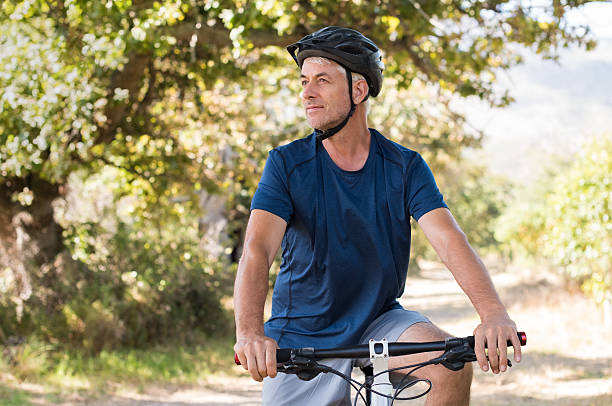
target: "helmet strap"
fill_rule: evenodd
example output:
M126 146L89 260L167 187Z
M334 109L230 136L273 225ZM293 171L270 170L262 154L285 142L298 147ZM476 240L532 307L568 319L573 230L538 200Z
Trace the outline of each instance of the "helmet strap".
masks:
M350 118L355 112L356 106L353 101L352 82L352 74L350 70L345 67L349 88L349 95L351 106L349 113L341 123L334 127L326 130L314 129L317 138L322 141L334 135L342 129L348 122Z

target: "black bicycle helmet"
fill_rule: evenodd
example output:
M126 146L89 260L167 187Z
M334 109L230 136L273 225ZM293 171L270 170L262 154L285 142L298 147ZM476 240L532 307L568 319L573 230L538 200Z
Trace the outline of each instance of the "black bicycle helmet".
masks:
M286 48L300 68L307 57L320 56L333 60L352 72L360 73L365 77L369 87L369 95L376 97L380 92L382 85L384 65L380 51L372 41L357 31L352 29L334 26L329 26L304 37L296 43L290 45Z
M287 49L301 70L305 58L318 56L332 60L343 66L346 70L351 107L349 113L341 123L335 127L325 130L315 129L317 136L321 141L335 134L344 127L356 109L352 95L352 79L351 72L361 73L365 78L369 88L368 94L364 100L370 96L375 97L381 92L384 66L379 49L371 40L355 30L342 27L329 26L304 37L297 42L288 46Z

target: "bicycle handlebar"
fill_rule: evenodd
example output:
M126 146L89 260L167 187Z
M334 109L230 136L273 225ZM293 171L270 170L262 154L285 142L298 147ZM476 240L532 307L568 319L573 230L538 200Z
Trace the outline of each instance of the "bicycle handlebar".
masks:
M342 358L346 359L361 358L370 358L370 351L368 343L359 345L327 349L301 348L291 348L277 349L277 363L282 363L289 362L293 357L297 356L312 359ZM420 353L424 352L445 351L455 347L467 344L473 349L475 344L474 336L459 338L450 338L443 341L436 341L419 343L401 342L388 343L388 348L389 356L396 356ZM525 332L519 332L517 333L521 347L526 345L527 337ZM237 365L241 365L236 353L234 360ZM507 346L512 346L512 342L508 339Z

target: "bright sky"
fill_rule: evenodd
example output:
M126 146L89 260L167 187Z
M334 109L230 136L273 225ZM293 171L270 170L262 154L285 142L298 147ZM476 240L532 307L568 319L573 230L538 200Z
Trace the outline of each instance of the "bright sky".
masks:
M511 106L504 109L494 109L475 100L461 101L454 105L466 114L470 123L485 132L484 152L478 152L479 159L483 159L493 171L506 175L516 181L527 183L537 176L548 153L572 153L589 137L612 130L612 3L591 3L571 13L569 18L572 23L589 25L598 43L597 48L592 52L576 49L564 51L561 55L560 64L544 60L534 55L527 56L524 64L501 76L499 81L508 89L516 100Z

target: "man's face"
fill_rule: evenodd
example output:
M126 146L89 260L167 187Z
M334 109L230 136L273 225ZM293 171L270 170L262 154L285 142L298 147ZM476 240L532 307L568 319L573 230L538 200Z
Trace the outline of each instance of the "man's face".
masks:
M348 83L346 74L341 72L340 65L332 61L315 58L308 58L302 63L301 77L302 91L301 96L306 112L307 121L312 128L324 130L334 127L342 122L350 110L350 101L348 91Z

